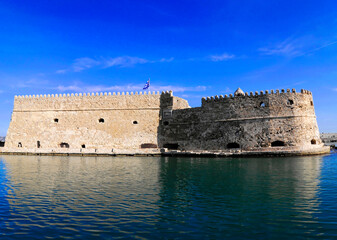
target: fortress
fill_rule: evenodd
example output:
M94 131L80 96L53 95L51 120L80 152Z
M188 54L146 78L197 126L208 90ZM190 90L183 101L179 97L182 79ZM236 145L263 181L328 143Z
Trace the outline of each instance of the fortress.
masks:
M212 154L223 156L231 155L288 154L319 154L329 152L329 147L324 147L320 137L315 114L312 95L310 91L304 90L297 92L293 89L244 93L240 88L234 94L203 98L201 107L191 108L186 100L173 96L172 92L156 92L76 94L15 96L13 113L2 153L65 154L93 154L97 155L134 154Z

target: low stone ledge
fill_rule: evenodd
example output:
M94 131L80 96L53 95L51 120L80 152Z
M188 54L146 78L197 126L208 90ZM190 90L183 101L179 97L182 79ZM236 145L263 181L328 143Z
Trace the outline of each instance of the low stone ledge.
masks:
M233 157L256 156L294 156L313 155L326 154L330 153L330 147L321 145L316 146L292 147L259 148L247 150L236 149L228 150L219 150L221 151L213 150L197 150L185 151L161 149L98 149L47 149L5 149L7 148L0 149L0 154L5 155L35 155L58 156L165 156L208 157Z

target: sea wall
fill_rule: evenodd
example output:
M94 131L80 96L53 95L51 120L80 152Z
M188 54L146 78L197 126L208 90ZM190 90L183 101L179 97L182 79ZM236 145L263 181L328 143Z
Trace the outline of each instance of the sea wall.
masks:
M103 93L60 95L15 96L14 108L10 125L8 131L5 148L10 149L57 149L61 148L80 149L98 149L112 152L115 149L137 149L144 145L155 147L157 144L158 138L157 134L161 109L168 108L172 109L182 107L189 107L187 101L173 96L171 92L156 93L154 92L126 93Z
M164 147L176 148L182 150L218 150L239 149L252 150L257 148L282 147L308 146L321 144L314 108L313 100L311 92L306 90L299 91L289 90L264 91L252 93L247 93L236 96L231 95L210 97L202 99L202 106L197 108L173 110L171 118L162 118L161 123L160 145Z

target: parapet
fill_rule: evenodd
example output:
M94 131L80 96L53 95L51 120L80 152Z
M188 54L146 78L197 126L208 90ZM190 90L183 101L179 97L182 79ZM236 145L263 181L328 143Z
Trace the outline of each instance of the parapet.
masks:
M151 92L152 91L145 92L147 91L141 92L143 91L137 92L138 91L134 92L104 92L88 93L84 93L58 94L30 95L15 95L15 98L58 98L83 97L103 96L121 96L142 95L155 95L159 96L160 95L164 95L173 96L173 92L171 91L163 91L160 93L159 91L155 91Z
M203 97L202 100L202 104L207 103L216 102L220 102L225 101L229 99L238 98L247 98L263 96L273 95L290 94L303 94L312 95L312 92L311 92L307 90L301 89L300 93L296 93L296 89L280 89L282 90L277 89L275 90L268 90L257 92L259 91L255 91L255 93L251 92L250 93L246 92L243 94L234 94L236 95L230 94L229 96L227 95L219 95L208 97Z
M57 110L70 110L111 109L156 109L160 108L162 96L168 99L175 98L172 91L158 92L152 92L113 92L81 93L63 94L33 95L15 96L14 107L14 111L34 111Z

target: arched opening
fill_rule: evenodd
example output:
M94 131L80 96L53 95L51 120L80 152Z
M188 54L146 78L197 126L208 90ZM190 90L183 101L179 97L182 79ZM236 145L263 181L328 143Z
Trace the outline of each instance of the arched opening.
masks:
M313 106L313 101L310 102L311 106Z
M37 148L40 148L41 146L40 141L37 141Z
M262 108L267 106L266 105L264 102L261 102L260 104L260 108L261 106Z
M133 121L133 124L138 124L138 121Z
M20 148L22 148L22 143L20 141L18 144L19 149Z
M315 145L317 143L315 139L312 139L311 142L312 145Z
M84 144L81 145L82 148L86 148L86 145Z
M58 123L59 121L58 117L57 119L56 117L54 120L55 123Z
M100 118L99 121L99 123L104 123L104 119L102 118Z
M289 105L293 105L294 103L294 101L290 99L288 99L287 104Z
M163 124L164 125L166 126L170 124L169 123L168 121L164 121Z
M146 148L158 148L157 144L149 143L144 143L142 144L141 144L140 148L143 148L141 149Z
M67 143L62 142L60 145L61 148L69 148L69 144Z
M163 147L168 149L169 150L178 150L179 146L177 143L167 143L163 145Z
M276 147L285 146L285 143L282 141L277 140L277 141L272 142L271 145L272 147Z
M228 143L227 146L228 149L240 148L240 145L238 143L234 142L232 143Z

